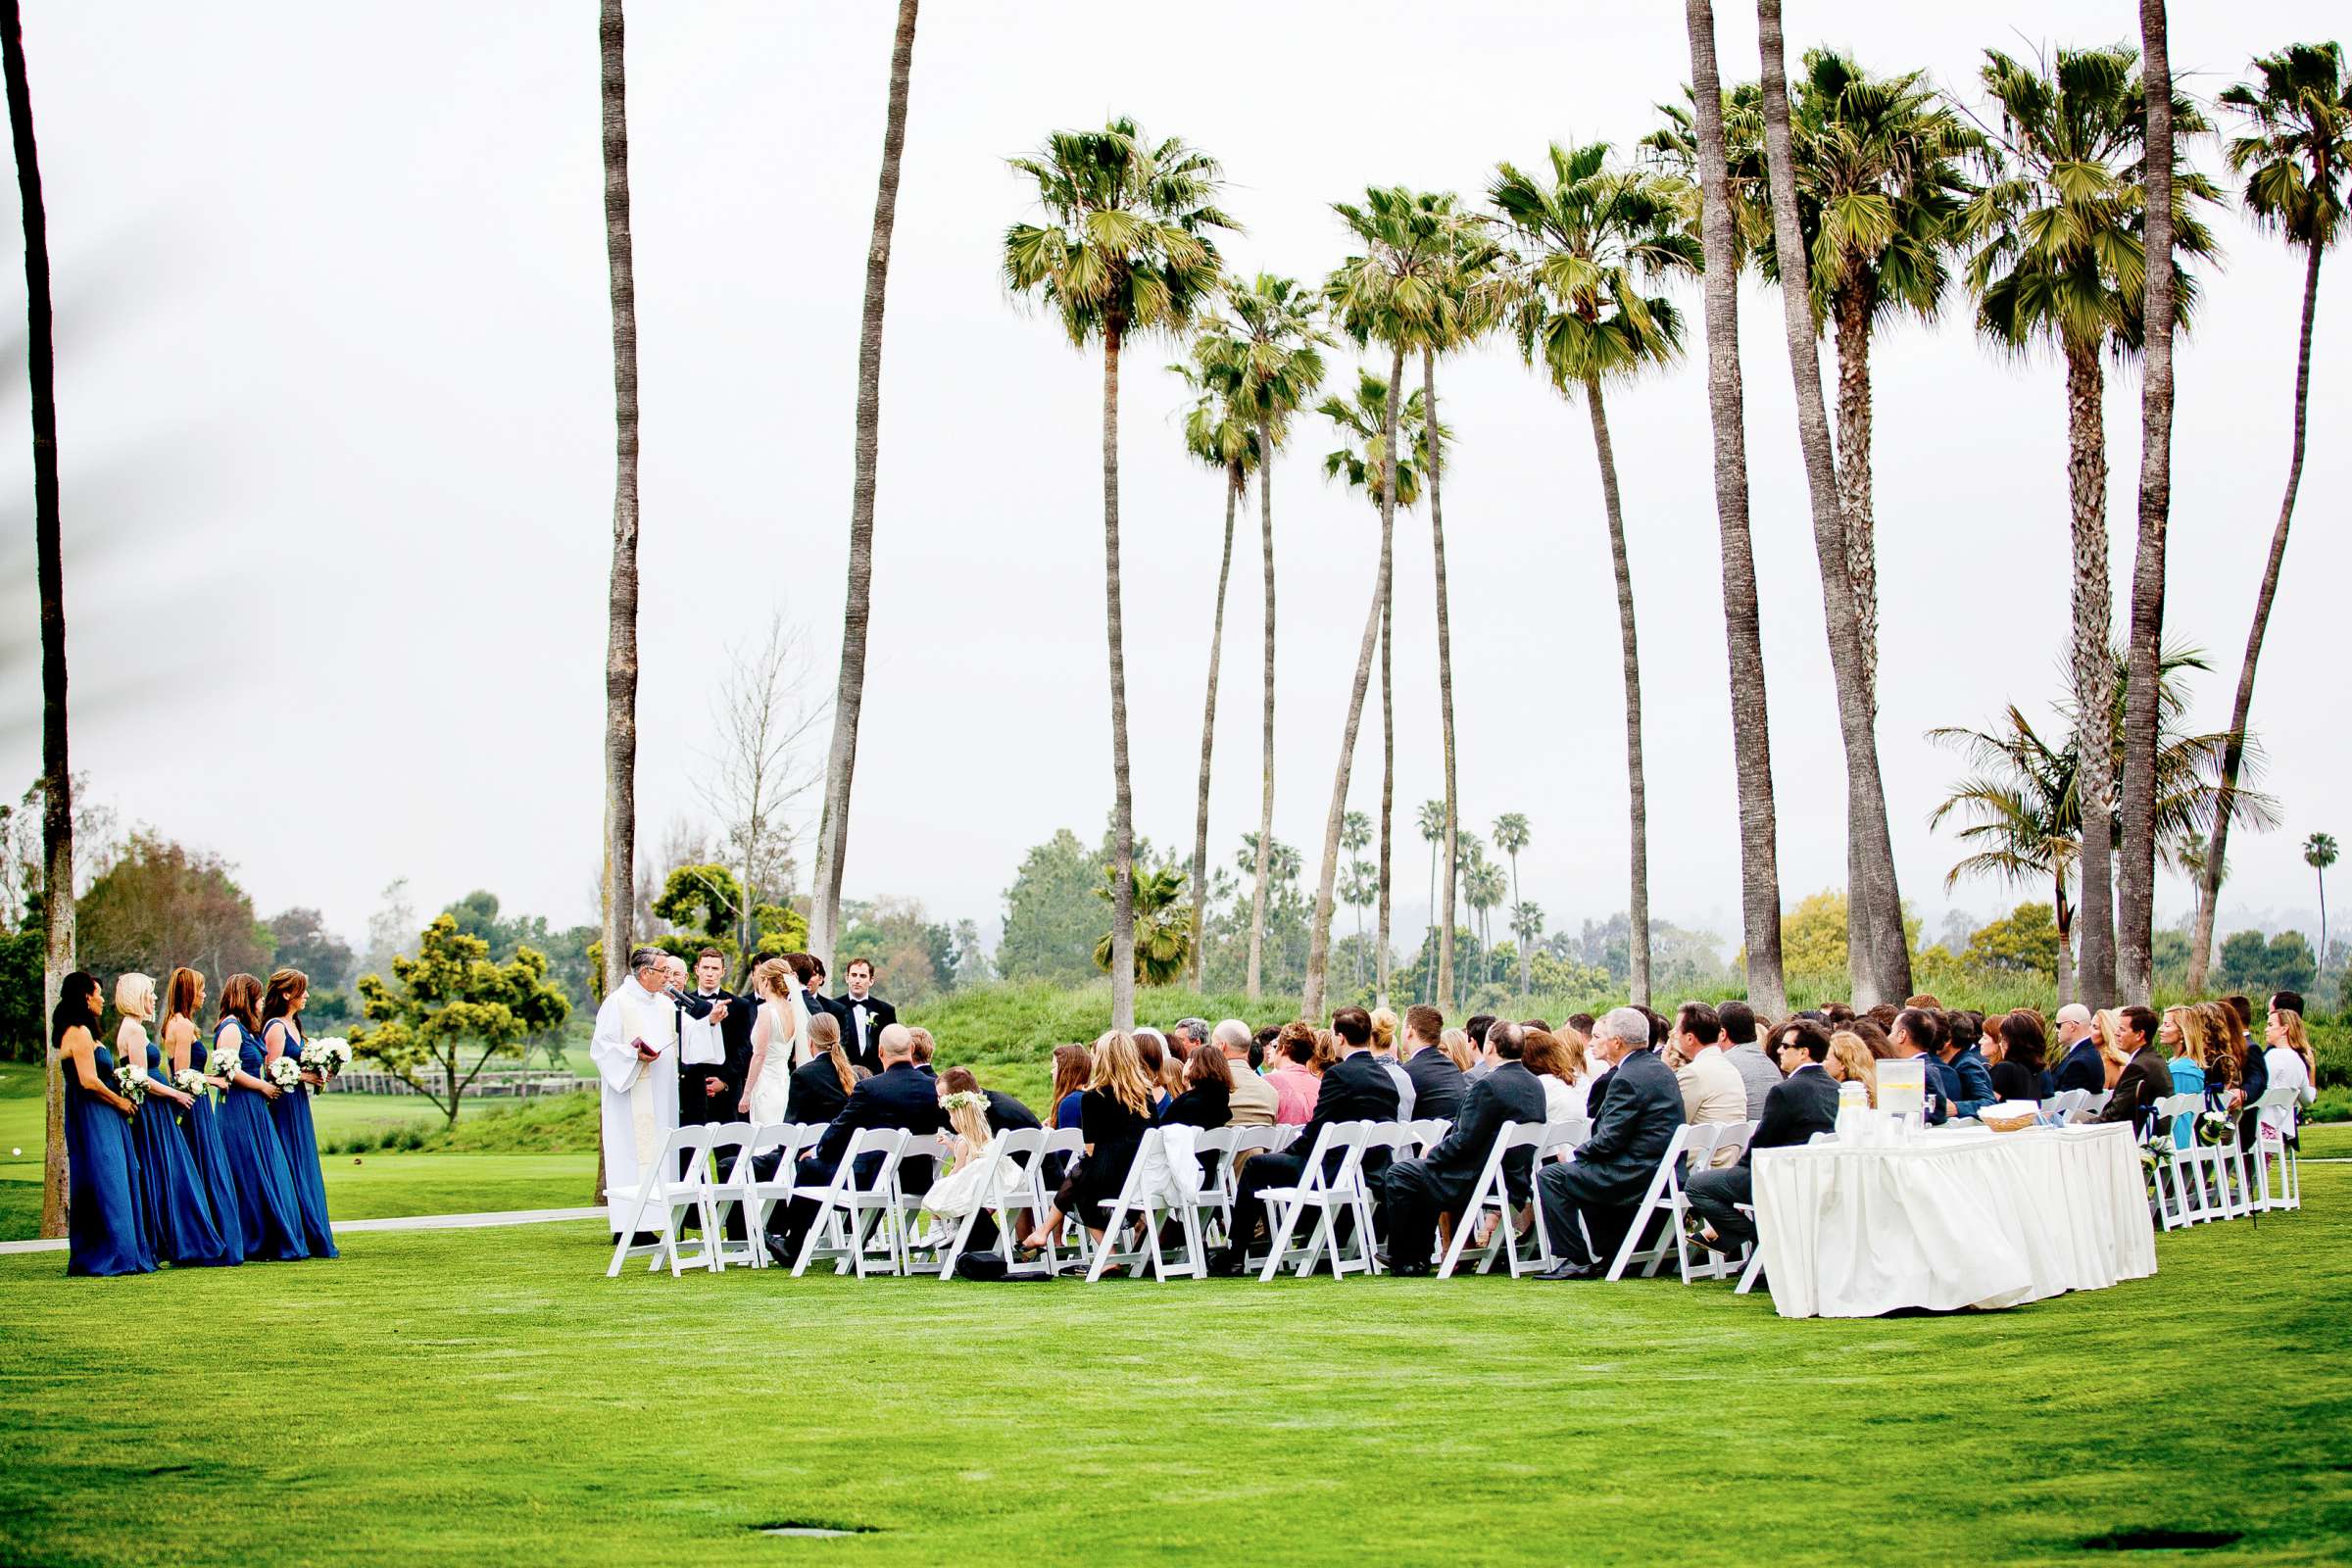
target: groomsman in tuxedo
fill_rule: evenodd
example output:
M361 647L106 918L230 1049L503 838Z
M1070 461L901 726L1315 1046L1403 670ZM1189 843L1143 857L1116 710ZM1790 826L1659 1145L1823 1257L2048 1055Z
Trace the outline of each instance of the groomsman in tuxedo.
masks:
M687 1000L705 1009L699 1017L688 1014L687 1004L680 1004L679 1107L681 1124L731 1121L743 1092L751 1052L750 1036L755 1006L749 999L733 998L722 989L726 961L718 949L706 947L699 956L694 968L695 988Z
M881 1068L875 1046L883 1030L898 1022L895 1005L871 993L875 969L870 959L861 956L850 959L846 970L847 994L836 1002L834 1009L842 1021L844 1045L854 1062L867 1067L870 1072Z

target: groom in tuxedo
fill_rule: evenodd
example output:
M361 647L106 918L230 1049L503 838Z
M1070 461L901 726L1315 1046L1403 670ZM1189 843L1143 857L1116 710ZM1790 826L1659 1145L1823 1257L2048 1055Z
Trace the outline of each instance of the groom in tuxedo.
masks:
M876 1045L883 1031L898 1022L894 1004L870 993L875 975L872 960L861 956L851 958L846 969L847 994L833 1004L842 1023L844 1044L853 1062L874 1072L882 1070Z
M695 988L680 1004L679 1118L682 1125L735 1120L750 1057L750 1031L756 1007L745 999L732 998L722 988L726 959L716 948L703 949L693 969ZM689 1009L696 1004L703 1009L699 1015Z

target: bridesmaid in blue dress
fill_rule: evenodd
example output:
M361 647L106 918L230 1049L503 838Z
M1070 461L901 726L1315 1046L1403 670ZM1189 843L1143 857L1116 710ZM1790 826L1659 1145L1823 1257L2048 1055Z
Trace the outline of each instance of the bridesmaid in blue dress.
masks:
M250 974L238 973L225 982L209 1064L219 1064L230 1087L220 1116L223 1142L235 1185L240 1227L246 1260L300 1260L308 1256L293 1181L268 1106L281 1092L263 1080L264 1049L258 1032L262 983Z
M227 1255L222 1261L242 1262L245 1251L236 1186L221 1134L220 1116L211 1094L198 1094L181 1119L180 1128ZM170 1076L190 1065L205 1071L207 1054L195 1021L205 997L204 979L194 968L176 967L167 981L162 1045L164 1060ZM208 1082L224 1094L229 1084L215 1070L207 1073Z
M331 1231L310 1100L312 1086L323 1087L324 1078L306 1069L302 1087L283 1094L270 1104L271 1118L285 1152L299 1207L304 1239L311 1257L334 1257L338 1254ZM263 1010L263 1040L266 1061L284 1055L299 1060L304 1042L298 1016L307 997L308 977L301 971L292 968L276 970L270 979Z
M147 1083L147 1095L132 1118L131 1132L141 1177L148 1246L155 1258L180 1266L219 1266L242 1261L241 1248L232 1253L214 1219L209 1197L189 1152L178 1119L192 1107L194 1098L173 1084L160 1048L148 1039L146 1024L154 1014L157 998L152 977L134 972L119 976L114 1000L122 1019L116 1043L122 1061L135 1064Z
M116 1091L113 1052L97 1043L93 1032L100 1022L99 985L94 975L78 970L66 976L52 1021L52 1046L58 1051L64 1086L64 1124L69 1163L69 1275L108 1276L152 1271L157 1266L146 1242L138 1197L139 1183L130 1128L130 1102Z

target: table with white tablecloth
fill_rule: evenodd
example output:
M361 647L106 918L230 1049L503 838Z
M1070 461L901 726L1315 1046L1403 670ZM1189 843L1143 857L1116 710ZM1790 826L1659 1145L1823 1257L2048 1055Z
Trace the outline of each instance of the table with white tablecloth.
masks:
M2005 1307L2074 1290L2099 1289L2156 1272L2153 1228L2136 1142L2129 1126L2035 1127L2004 1134L1986 1129L1932 1129L1897 1147L1853 1147L1834 1142L1757 1151L1752 1157L1753 1193L1764 1273L1777 1309L1784 1316L1869 1316L1908 1307L1941 1310Z

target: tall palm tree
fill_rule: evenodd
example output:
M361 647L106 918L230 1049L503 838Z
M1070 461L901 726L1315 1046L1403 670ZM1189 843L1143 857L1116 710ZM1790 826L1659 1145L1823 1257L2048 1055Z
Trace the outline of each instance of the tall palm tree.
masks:
M1074 346L1101 341L1103 367L1102 439L1106 613L1114 781L1111 960L1113 1029L1131 1030L1134 1018L1134 831L1128 750L1120 568L1118 433L1120 353L1129 334L1183 329L1219 284L1222 265L1210 231L1240 226L1214 204L1222 173L1214 159L1175 138L1152 144L1130 119L1117 119L1099 131L1054 131L1036 154L1007 160L1013 169L1033 178L1047 223L1013 223L1004 234L1004 270L1013 292L1038 298L1054 313Z
M1342 889L1342 898L1358 914L1356 981L1359 986L1363 983L1362 963L1364 936L1362 912L1378 896L1376 879L1360 858L1362 851L1372 843L1372 827L1369 817L1360 811L1349 810L1343 819L1342 844L1348 856L1348 878Z
M1260 450L1269 456L1259 466L1263 586L1263 654L1260 844L1271 845L1274 803L1276 584L1271 497L1272 457L1287 437L1291 418L1319 388L1325 371L1319 349L1336 341L1317 324L1314 296L1297 280L1261 272L1247 287L1229 283L1225 294L1231 322L1221 322L1203 338L1207 351L1228 378L1238 416L1252 425ZM1254 868L1245 994L1251 1000L1259 998L1269 868L1262 862Z
M1230 373L1210 351L1205 335L1195 339L1193 362L1170 367L1197 395L1184 419L1184 438L1188 454L1221 473L1225 500L1223 542L1206 680L1192 875L1190 980L1195 990L1200 989L1207 885L1206 849L1213 740L1221 652L1222 625L1232 562L1237 506L1245 496L1247 473L1257 464L1257 433L1234 411Z
M2318 879L2320 910L2320 961L2324 968L2328 952L2327 915L2325 897L2325 872L2338 858L2338 847L2331 834L2316 832L2308 836L2303 847L2303 856L2307 864L2312 866Z
M2178 150L2165 0L2140 0L2146 157L2142 331L2141 457L2136 537L2129 614L2129 649L2134 680L2123 718L2124 763L2119 792L2120 836L2117 874L2117 964L2119 989L2126 998L2144 1004L2153 999L2153 920L2156 873L2153 816L2156 807L2155 754L2157 739L2155 669L2162 654L2169 518L2178 285L2174 240Z
M837 929L863 681L871 592L873 520L877 485L881 359L887 281L905 140L918 0L900 0L890 69L882 161L867 259L860 330L855 415L853 490L843 641L818 834L810 914L809 951L830 962Z
M1333 206L1362 249L1343 262L1325 283L1325 295L1341 327L1360 346L1379 341L1392 350L1384 453L1399 451L1395 421L1403 405L1402 376L1405 352L1426 340L1448 340L1460 331L1457 297L1446 286L1456 264L1457 229L1445 199L1414 194L1400 187L1373 187L1361 205L1342 203ZM1338 836L1352 755L1342 757L1329 812L1303 998L1310 1017L1320 1010L1338 855ZM1368 685L1370 656L1383 647L1393 617L1394 466L1383 463L1381 596L1375 607L1361 664ZM1394 761L1393 727L1385 725L1381 862L1386 886ZM1347 728L1349 747L1360 717L1360 702L1351 711Z
M1514 911L1521 908L1517 860L1517 855L1529 845L1531 836L1528 820L1524 813L1506 812L1497 817L1493 827L1493 841L1509 860L1511 896ZM1523 996L1528 992L1529 939L1519 938L1519 991Z
M1811 262L1801 231L1795 184L1793 145L1779 0L1758 0L1761 81L1770 204L1783 282L1784 320L1797 406L1799 440L1805 465L1846 767L1849 865L1861 874L1849 883L1849 967L1857 1006L1909 994L1910 968L1857 608L1847 559L1844 519L1821 381L1818 348L1812 311Z
M1482 857L1469 867L1464 878L1464 895L1479 923L1479 939L1481 951L1481 985L1493 983L1492 960L1491 911L1504 900L1506 885L1502 869Z
M2225 88L2220 100L2243 116L2248 129L2227 143L2230 166L2246 180L2242 199L2258 225L2278 232L2305 253L2305 274L2295 370L2290 451L2284 493L2258 593L2232 710L2231 732L2241 734L2246 727L2258 662L2279 577L2304 462L2313 328L2323 253L2337 239L2345 210L2347 170L2352 170L2352 74L2347 74L2339 44L2299 44L2251 62L2258 79ZM2188 990L2201 991L2208 967L2238 763L2234 747L2224 765L2224 791L2208 858L2198 880L2198 899L2189 961Z
M1542 936L1544 928L1544 916L1539 905L1514 898L1511 913L1511 932L1520 952L1520 993L1523 997L1529 994L1530 961L1535 946Z
M1435 977L1434 966L1437 930L1437 886L1438 855L1446 835L1444 800L1423 802L1417 816L1417 827L1420 835L1431 848L1427 935L1424 950L1428 959L1417 979L1418 994L1425 999L1433 997Z
M2076 710L2088 727L2078 744L2101 756L2109 750L2112 612L2107 535L2102 355L2123 359L2137 351L2143 333L2145 109L2135 51L2120 44L2028 63L1988 50L1982 82L2000 110L1985 152L1989 178L1970 206L1967 225L1978 246L1967 268L1983 335L2020 354L2045 342L2057 346L2066 367L2074 577L2072 621ZM2103 1007L2115 1002L2117 979L2110 819L2116 807L2109 780L2101 774L2087 780L2082 882L2081 974L2084 1001ZM2183 170L2175 178L2175 254L2210 256L2214 240L2184 202L2213 197L2211 182ZM2177 134L2207 129L2194 106L2177 98L2173 116ZM2177 273L2178 318L2185 326L2196 292L2193 277Z
M42 653L43 853L45 948L42 1027L57 1005L65 976L74 968L75 921L71 772L70 767L52 299L45 210L18 0L0 0L0 50L20 190L27 301L27 355L31 413L37 590ZM53 1048L44 1054L45 1133L40 1236L63 1237L68 1228L68 1163L63 1119L63 1082L60 1062Z
M639 455L636 332L628 175L623 0L602 0L600 26L602 65L602 139L616 427L616 468L609 588L606 764L606 850L602 944L604 991L610 993L625 982L633 938L636 718L639 507L637 478Z
M1646 811L1639 653L1634 589L1603 386L1668 363L1680 353L1683 319L1669 299L1642 290L1669 273L1696 270L1701 256L1684 219L1691 192L1687 182L1671 174L1613 167L1608 143L1550 145L1544 175L1501 164L1489 195L1514 234L1521 252L1515 322L1522 353L1531 365L1541 365L1563 396L1582 394L1590 416L1616 584L1625 698L1629 798L1629 949L1633 1001L1646 1005L1649 996Z
M1768 1018L1787 1010L1781 945L1776 808L1771 769L1769 715L1761 646L1758 593L1750 533L1738 315L1739 231L1728 169L1723 100L1710 0L1686 0L1686 25L1691 61L1694 119L1691 141L1700 198L1704 310L1708 354L1708 392L1718 523L1740 850L1743 929L1748 1000Z

